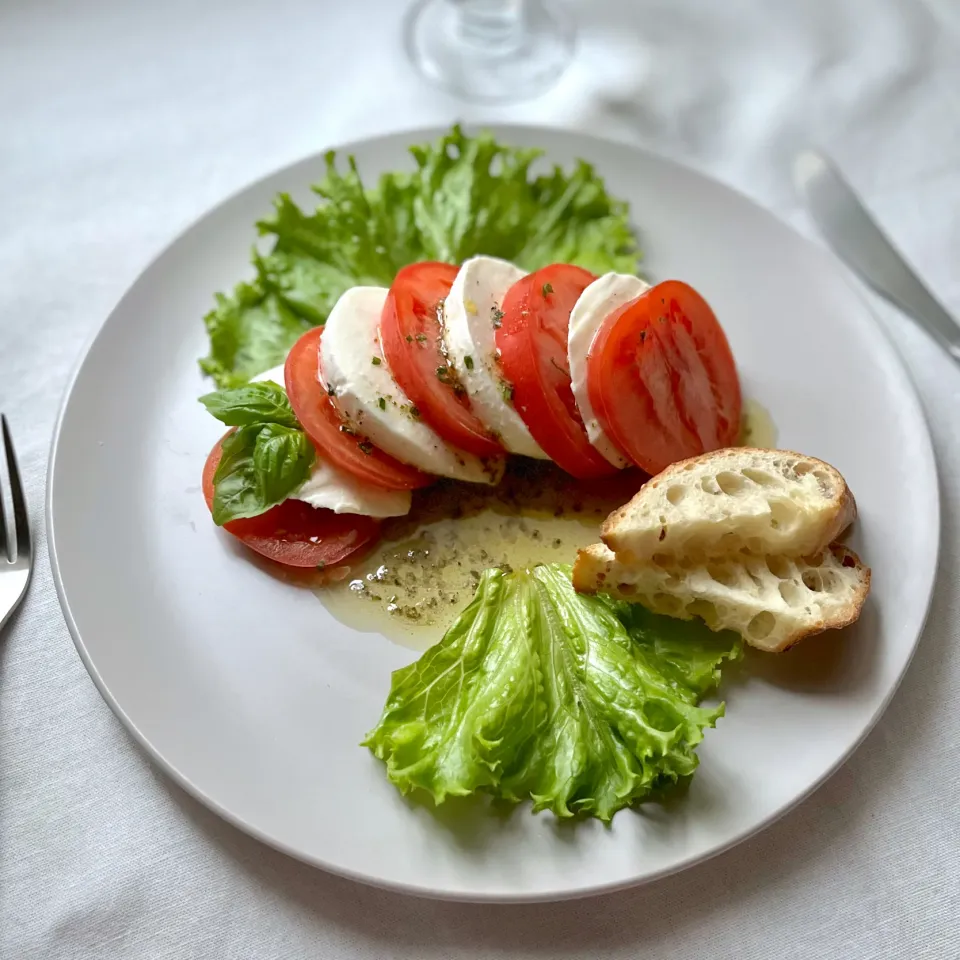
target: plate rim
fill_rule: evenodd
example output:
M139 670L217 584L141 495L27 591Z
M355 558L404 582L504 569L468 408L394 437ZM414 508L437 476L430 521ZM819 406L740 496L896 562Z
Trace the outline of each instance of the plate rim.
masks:
M250 180L190 220L146 261L84 342L64 387L52 434L47 461L44 508L48 558L60 608L79 657L104 701L141 749L178 787L241 832L300 862L367 887L430 900L466 903L546 903L600 896L652 883L718 857L756 836L793 811L815 793L848 761L873 731L899 689L922 640L932 604L942 544L942 508L938 464L927 415L909 367L866 296L831 251L809 239L767 207L735 187L690 164L643 145L572 128L538 124L493 122L461 124L468 133L486 131L508 139L512 133L537 133L592 141L600 146L631 150L718 186L794 235L823 260L859 301L877 334L888 359L902 374L908 402L924 427L921 444L924 476L929 479L929 520L934 539L927 570L930 584L916 636L899 673L854 741L819 778L807 785L791 801L722 844L639 877L571 889L533 893L481 894L448 890L372 877L304 852L269 834L225 807L178 770L175 764L151 744L105 683L87 649L72 612L60 571L54 517L54 473L63 423L74 389L92 350L109 323L140 279L204 220L261 183L321 157L332 149L342 156L380 141L400 139L411 143L431 141L449 131L450 125L402 127L311 152Z

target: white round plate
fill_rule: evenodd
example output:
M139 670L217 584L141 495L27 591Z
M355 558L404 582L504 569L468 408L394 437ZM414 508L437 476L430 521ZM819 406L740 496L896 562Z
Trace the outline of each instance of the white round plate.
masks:
M417 656L377 635L353 632L332 619L313 595L268 576L212 524L199 489L203 459L222 429L195 400L208 388L195 363L207 348L202 319L217 292L248 276L253 226L279 190L309 203L308 185L323 177L323 157L312 157L258 182L212 211L174 242L138 279L95 336L70 387L55 435L49 475L48 518L51 559L65 616L81 656L105 699L140 743L178 783L232 823L282 851L344 876L406 892L455 899L516 901L562 898L615 889L676 871L729 847L769 823L810 792L843 762L878 718L900 681L920 635L932 588L938 548L938 492L930 439L916 396L896 355L862 302L830 258L741 195L676 164L630 147L562 131L501 126L493 131L508 143L543 146L550 160L567 164L581 156L597 165L613 193L629 200L647 255L644 268L653 278L684 278L705 295L728 333L747 394L769 408L783 445L825 459L845 473L860 505L853 545L874 569L874 591L858 626L845 632L810 640L786 656L753 656L725 687L728 714L701 744L701 766L688 793L667 807L648 805L618 814L609 829L596 821L561 825L522 806L503 819L469 804L439 811L402 799L360 740L378 719L392 672ZM441 131L423 130L350 144L365 178L410 165L406 146L435 138Z

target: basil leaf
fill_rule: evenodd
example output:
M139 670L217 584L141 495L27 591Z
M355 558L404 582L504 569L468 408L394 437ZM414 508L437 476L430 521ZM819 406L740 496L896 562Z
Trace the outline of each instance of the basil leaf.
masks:
M218 526L233 520L258 516L285 500L299 488L308 477L315 457L314 447L302 431L275 424L258 423L241 426L223 439L221 458L214 476L213 520Z
M242 426L224 438L221 445L221 458L214 476L214 494L212 514L215 524L220 525L234 519L256 516L265 510L260 496L253 463L253 451L261 425Z
M259 423L274 423L295 428L299 425L284 389L275 383L267 381L251 383L243 386L210 393L199 398L209 412L217 419L229 426L241 426Z
M315 455L314 447L303 431L275 424L265 424L257 436L253 452L253 465L262 502L272 504L281 502L294 492L308 479Z

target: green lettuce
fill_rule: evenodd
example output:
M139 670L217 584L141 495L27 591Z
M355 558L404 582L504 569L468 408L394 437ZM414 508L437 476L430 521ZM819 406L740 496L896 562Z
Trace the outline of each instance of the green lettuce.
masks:
M383 175L374 187L365 187L352 156L340 170L333 152L326 154L326 178L314 188L322 201L312 213L303 212L286 194L276 198L273 215L257 225L261 236L274 238L270 253L254 255L255 278L236 287L232 294L217 294L215 307L205 318L211 353L199 363L220 387L234 387L282 361L288 349L304 330L323 323L336 300L350 286L365 284L389 286L400 267L423 259L458 263L478 253L510 259L529 271L554 262L576 263L595 272L636 272L639 257L626 203L611 197L591 164L579 160L569 173L557 166L539 171L534 166L542 152L536 149L507 147L485 133L470 137L457 126L434 144L411 148L415 169Z
M608 598L579 595L573 590L568 566L552 564L514 573L492 568L483 574L475 597L440 642L413 664L396 672L380 722L363 742L386 766L388 777L402 792L426 791L436 803L482 790L509 801L531 800L535 811L548 809L560 818L586 814L607 821L616 811L693 774L698 762L694 749L724 710L722 705L708 709L697 704L717 682L720 662L740 655L741 643L734 634L712 634L705 626L633 611Z
M299 425L284 389L271 382L258 382L205 395L199 399L211 414L226 425L236 428L221 443L221 458L214 476L213 520L218 526L233 520L257 516L287 499L298 490L309 477L315 458L315 448Z

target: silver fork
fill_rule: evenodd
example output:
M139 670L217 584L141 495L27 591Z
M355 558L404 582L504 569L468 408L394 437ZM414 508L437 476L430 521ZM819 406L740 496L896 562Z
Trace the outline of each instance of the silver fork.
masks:
M27 509L9 426L5 416L0 415L0 420L10 485L10 498L13 508L12 536L8 538L7 525L3 504L2 485L0 481L0 630L4 627L12 613L20 604L26 592L31 576L33 564L32 547Z

